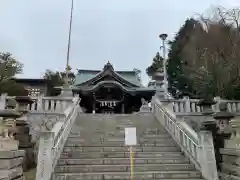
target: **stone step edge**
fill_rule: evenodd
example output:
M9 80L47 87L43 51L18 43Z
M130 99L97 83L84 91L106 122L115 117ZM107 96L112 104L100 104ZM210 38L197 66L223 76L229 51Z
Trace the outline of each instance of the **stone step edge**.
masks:
M124 145L125 144L120 145L116 145L110 144L111 145L106 144L102 144L90 145L90 144L88 145L84 144L86 145L80 144L65 144L64 146L65 148L72 147L80 147L84 148L88 147L93 148L91 147L96 148L112 148L110 147L119 148L117 147L121 148L125 147L128 148L130 148ZM157 145L151 144L148 144L144 145L135 146L132 148L137 148L152 147L176 147L177 149L177 145L174 144L170 145L163 145L155 144ZM100 145L102 146L99 146Z
M72 149L75 151L62 151L62 153L60 154L71 153L77 152L80 154L78 155L85 154L89 154L89 153L93 154L97 154L101 155L103 153L112 153L121 154L119 153L124 154L129 154L129 151L103 151L99 152L99 151L88 152L84 152L80 150L77 149L77 150ZM166 151L168 152L164 151L147 151L141 152L143 151L136 151L138 152L134 152L134 154L151 154L155 155L156 154L160 154L166 156L170 156L168 155L175 154L184 155L183 152L179 151Z
M129 172L97 172L81 173L56 173L55 171L55 174L67 176L65 175L114 175L118 174L117 175L121 174L126 175L124 174L129 175ZM133 173L136 175L140 174L138 175L144 174L142 175L149 174L160 174L158 173L164 174L162 173L169 174L173 174L190 173L199 173L200 175L200 172L196 170L191 170L193 171L154 171L138 172L139 171Z
M127 165L123 164L84 164L82 165L58 165L55 167L81 167L83 166L87 168L88 167L98 167L102 166L100 167L104 166L106 167L111 166L112 168L112 166L116 167L114 166L120 167L118 166L125 167L130 167L130 164L125 164ZM134 167L138 167L153 166L157 166L155 165L162 166L172 166L176 165L179 166L177 165L182 166L190 166L194 167L194 165L192 164L184 163L180 164L182 163L176 163L168 164L170 163L165 164L153 163L149 164L134 164Z
M179 155L181 156L177 157L167 157L169 158L161 157L134 157L134 160L188 160L188 158L184 156ZM100 161L112 159L110 160L129 160L129 157L114 158L110 157L102 158L81 158L83 157L79 158L71 158L67 157L69 158L62 158L58 160L72 160L70 161L77 160L87 160L91 161L92 160L96 160Z

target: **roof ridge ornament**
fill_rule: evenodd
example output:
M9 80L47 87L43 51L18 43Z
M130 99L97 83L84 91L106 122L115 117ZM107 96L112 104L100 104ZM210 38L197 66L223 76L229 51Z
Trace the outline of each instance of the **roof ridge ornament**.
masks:
M109 69L114 70L114 69L111 63L108 61L107 64L104 65L104 69L103 70Z

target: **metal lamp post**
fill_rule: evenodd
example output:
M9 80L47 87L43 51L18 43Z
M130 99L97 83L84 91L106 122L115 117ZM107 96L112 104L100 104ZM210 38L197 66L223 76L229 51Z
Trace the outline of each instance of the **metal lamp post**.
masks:
M164 95L166 98L168 94L168 90L167 77L166 64L167 66L166 51L166 47L165 43L168 36L167 34L160 34L159 37L162 41L162 46L160 46L160 50L163 49L163 60L164 58L163 62L163 66L164 80Z
M70 22L69 25L68 43L67 56L66 61L65 74L64 81L64 85L62 89L61 95L59 96L71 96L73 95L72 90L70 87L69 81L71 80L69 79L70 69L71 69L69 63L70 55L71 39L72 27L73 13L73 9L74 5L73 0L71 2Z

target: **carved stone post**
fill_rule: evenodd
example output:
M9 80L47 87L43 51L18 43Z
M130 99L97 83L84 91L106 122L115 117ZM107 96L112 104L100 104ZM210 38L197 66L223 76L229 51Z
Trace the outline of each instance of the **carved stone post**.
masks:
M52 132L42 132L40 138L38 156L37 171L36 176L36 180L41 180L50 179L52 171L53 158L52 149L54 145L54 133Z
M39 95L37 101L37 111L43 111L43 96L41 95Z
M221 97L218 96L214 98L214 99L216 103L214 106L214 110L215 112L219 112L220 111L219 107L222 101Z
M207 180L218 180L218 176L216 163L214 146L213 131L215 131L216 127L216 125L214 121L206 121L203 123L198 136L199 136L199 143L201 147L201 151L199 159L200 159L201 163L201 170L203 177Z
M190 102L189 97L185 96L184 97L183 99L185 103L184 106L184 111L187 113L191 112L191 106Z
M7 94L1 94L0 99L0 109L5 109L6 107L6 102Z
M207 180L218 180L218 176L216 163L214 145L214 132L216 132L216 124L211 115L213 114L212 108L211 107L213 103L214 105L214 101L210 99L204 99L199 101L198 105L202 108L203 114L205 117L201 123L200 131L198 135L199 137L199 143L201 147L201 151L199 159L201 160L201 171L203 175L203 177Z

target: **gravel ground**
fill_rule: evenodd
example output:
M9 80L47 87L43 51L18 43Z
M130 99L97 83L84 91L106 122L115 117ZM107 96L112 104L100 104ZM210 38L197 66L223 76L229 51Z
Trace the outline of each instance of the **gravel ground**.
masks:
M32 169L27 172L24 172L25 180L35 180L36 170L36 168Z

